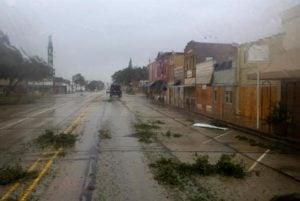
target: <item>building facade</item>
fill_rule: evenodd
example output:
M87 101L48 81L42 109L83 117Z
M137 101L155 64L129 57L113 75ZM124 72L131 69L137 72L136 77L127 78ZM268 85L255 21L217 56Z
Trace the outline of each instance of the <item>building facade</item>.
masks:
M197 112L210 117L243 127L285 138L300 140L300 136L297 132L300 128L300 5L284 12L282 16L282 33L254 41L241 44L208 43L191 41L185 46L183 54L171 52L159 53L155 61L149 64L149 72L150 88L168 104L189 111Z
M148 67L149 69L149 80L150 82L149 87L149 91L150 97L157 101L161 103L165 103L170 104L174 98L174 91L172 87L174 84L174 69L177 67L183 66L183 53L175 52L159 52L154 62L150 63Z
M233 65L237 57L237 46L232 44L208 43L190 41L186 46L184 52L184 65L185 75L184 84L185 86L184 91L185 107L189 110L196 111L211 116L216 116L220 118L225 114L225 107L221 98L225 92L223 88L226 86L227 88L232 86L235 80L234 76L235 74L235 69Z

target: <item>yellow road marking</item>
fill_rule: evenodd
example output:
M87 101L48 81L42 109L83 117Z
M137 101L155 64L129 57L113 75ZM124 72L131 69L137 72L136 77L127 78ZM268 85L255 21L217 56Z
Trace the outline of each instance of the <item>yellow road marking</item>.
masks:
M22 196L19 200L20 201L25 201L29 198L28 197L36 187L45 174L47 173L52 164L59 154L59 152L60 154L63 150L62 146L55 154L47 163L42 170L38 176L24 192ZM65 132L69 130L71 131L67 132L68 133L72 134L71 133L78 125L80 121L81 120L86 116L87 112L88 106L87 107L82 113L84 114L78 116L74 122L74 123L69 126L66 130Z
M18 200L23 201L27 200L28 196L30 195L33 190L37 185L43 177L47 172L54 161L57 157L63 150L62 146L61 148L58 149L55 154L47 163L38 176L25 191L22 196L22 197Z
M43 152L41 156L35 160L35 161L27 170L27 172L33 171L37 166L40 161L48 154L50 150L48 148L47 150ZM4 194L0 200L0 201L4 201L18 188L21 184L22 183L18 182L16 183Z
M46 174L53 162L57 157L63 150L63 148L60 148L60 149L56 151L54 156L49 160L38 176L29 187L28 187L23 195L20 200L26 200L30 194L37 185L42 177ZM64 133L68 133L71 134L76 128L82 119L86 116L88 108L91 104L90 102L85 108L77 117L72 123L72 124L65 129ZM7 192L1 197L0 201L5 201L21 184L20 182L16 182L13 186L11 186ZM42 159L48 154L50 150L48 149L41 154L42 156L37 159L27 170L27 172L34 170Z
M19 182L18 182L14 184L3 196L0 200L3 201L5 201L15 190L19 187L21 183Z

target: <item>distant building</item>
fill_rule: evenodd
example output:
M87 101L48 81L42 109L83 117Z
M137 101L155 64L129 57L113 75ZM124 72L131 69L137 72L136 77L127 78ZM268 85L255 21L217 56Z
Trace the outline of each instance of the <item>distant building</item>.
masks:
M178 67L183 65L183 53L177 52L159 52L154 62L153 62L148 65L149 73L149 92L151 97L158 100L162 103L170 103L171 99L173 100L173 91L174 90L169 87L174 85L174 68Z
M199 113L225 122L265 133L276 134L281 137L300 141L300 136L298 132L300 128L300 5L285 11L282 15L282 32L278 34L254 41L241 44L208 43L192 41L188 42L184 49L184 53L164 52L158 53L156 60L148 65L150 97L160 100L172 106ZM270 124L270 117L278 115L273 113L275 106L280 103L285 116L282 122Z
M210 114L213 112L216 115L223 116L225 112L230 110L231 106L228 104L228 109L224 107L221 107L223 99L215 97L215 102L212 101L212 90L215 90L214 95L222 97L226 90L220 87L227 87L227 91L231 90L230 94L234 97L232 86L234 83L234 72L233 65L236 60L237 54L237 46L232 44L212 43L207 43L191 41L186 45L184 52L184 104L186 109L193 110L198 110ZM212 110L212 103L215 103L215 111ZM214 70L218 70L217 74ZM214 89L212 89L212 85L214 85Z

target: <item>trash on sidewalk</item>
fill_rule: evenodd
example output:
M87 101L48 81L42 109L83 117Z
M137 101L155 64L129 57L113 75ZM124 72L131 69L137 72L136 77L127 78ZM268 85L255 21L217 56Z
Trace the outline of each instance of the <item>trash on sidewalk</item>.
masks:
M228 128L215 126L208 124L200 123L196 123L192 125L195 127L210 128L214 129L223 130L228 130Z

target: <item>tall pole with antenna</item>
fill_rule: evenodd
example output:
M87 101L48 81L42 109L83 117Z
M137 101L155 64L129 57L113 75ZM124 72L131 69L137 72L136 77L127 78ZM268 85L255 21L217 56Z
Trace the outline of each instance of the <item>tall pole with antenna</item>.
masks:
M53 67L53 48L52 37L53 36L49 35L48 40L48 65L52 67L53 71L52 79L53 85L53 94L55 91L55 71Z

